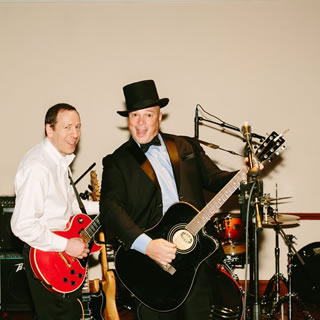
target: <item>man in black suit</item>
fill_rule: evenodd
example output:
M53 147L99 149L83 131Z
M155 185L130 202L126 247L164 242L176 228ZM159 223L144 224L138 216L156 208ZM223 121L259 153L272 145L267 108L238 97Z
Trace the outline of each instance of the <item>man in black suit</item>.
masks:
M158 223L171 205L179 201L185 201L200 210L205 206L204 189L217 193L237 173L220 170L205 153L196 139L188 137L166 134L160 131L160 125L162 118L161 108L165 107L170 100L166 98L159 99L154 80L145 80L126 85L123 89L126 101L127 111L117 111L121 116L128 117L128 127L131 135L130 139L111 154L106 156L103 160L103 171L101 187L100 216L105 230L111 232L121 240L125 250L135 250L147 256L161 266L168 266L175 259L177 252L177 245L165 239L151 239L144 231L153 227ZM157 312L143 305L138 306L139 319L147 320L160 319L169 319L200 320L209 319L210 309L214 303L214 296L221 295L213 277L216 272L215 264L223 259L223 251L221 247L198 268L192 289L184 303L176 309L169 312ZM226 305L230 309L239 307L232 305ZM148 145L151 140L154 144Z

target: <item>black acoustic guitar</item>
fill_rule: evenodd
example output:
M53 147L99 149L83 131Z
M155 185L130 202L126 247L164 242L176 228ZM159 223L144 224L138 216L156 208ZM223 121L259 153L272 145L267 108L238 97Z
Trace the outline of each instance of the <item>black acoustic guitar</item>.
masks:
M241 181L247 179L248 166L243 166L240 170L228 183L200 212L187 202L179 202L172 205L165 214L158 224L145 232L153 239L163 238L177 245L176 257L171 264L165 267L156 263L147 256L135 250L125 250L121 245L115 254L115 266L118 277L126 288L139 300L148 307L157 311L171 311L180 306L186 299L191 289L197 271L201 263L214 253L218 248L218 241L206 232L204 226L240 185ZM261 161L267 160L284 142L283 136L273 132L259 147L256 152L256 157Z

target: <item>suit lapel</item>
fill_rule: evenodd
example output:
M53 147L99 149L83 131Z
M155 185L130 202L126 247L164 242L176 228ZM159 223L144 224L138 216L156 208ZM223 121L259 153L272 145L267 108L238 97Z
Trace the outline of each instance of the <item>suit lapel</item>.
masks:
M146 175L160 188L160 186L158 180L154 171L149 161L142 150L141 150L137 144L133 139L131 137L128 143L127 148L130 153L137 162Z
M142 150L139 147L132 137L131 137L128 143L127 148L130 153L131 154L148 177L160 188L159 182L153 169L149 161ZM176 144L173 138L167 134L161 133L167 149L172 166L177 187L178 191L180 186L179 184L180 180L180 165L179 156Z

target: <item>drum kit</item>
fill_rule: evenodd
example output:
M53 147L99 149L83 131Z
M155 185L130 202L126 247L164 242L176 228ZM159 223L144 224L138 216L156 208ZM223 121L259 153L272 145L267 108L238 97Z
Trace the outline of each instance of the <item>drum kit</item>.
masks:
M320 300L320 279L314 276L320 269L320 242L311 243L298 251L294 248L294 236L285 234L284 229L289 228L294 228L300 226L300 217L292 215L282 214L278 213L278 200L290 199L292 197L272 198L268 196L264 196L264 214L261 220L263 228L272 228L275 232L275 273L268 282L261 300L262 312L264 319L283 319L286 313L286 320L292 320L293 304L295 304L297 309L304 314L305 319L314 320L307 308L305 304L319 304ZM226 256L224 263L234 275L234 268L245 268L246 264L250 262L250 254L245 255L248 249L246 245L246 227L241 218L240 213L221 213L212 219ZM287 258L287 279L280 272L280 259L279 236L281 236L288 248ZM275 201L276 207L275 213L271 206ZM283 285L287 293L283 295Z

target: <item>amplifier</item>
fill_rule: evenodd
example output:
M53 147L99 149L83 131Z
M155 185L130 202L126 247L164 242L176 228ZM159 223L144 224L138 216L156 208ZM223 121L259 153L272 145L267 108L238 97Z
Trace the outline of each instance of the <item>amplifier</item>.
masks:
M0 210L5 210L14 208L15 204L15 196L0 196Z
M15 203L15 196L0 196L0 252L21 252L23 244L21 240L14 236L11 229L10 222L12 214L14 209Z
M17 254L0 254L0 310L5 312L10 311L32 311L33 308L32 303L31 295L28 284L27 279L24 263L22 256Z

